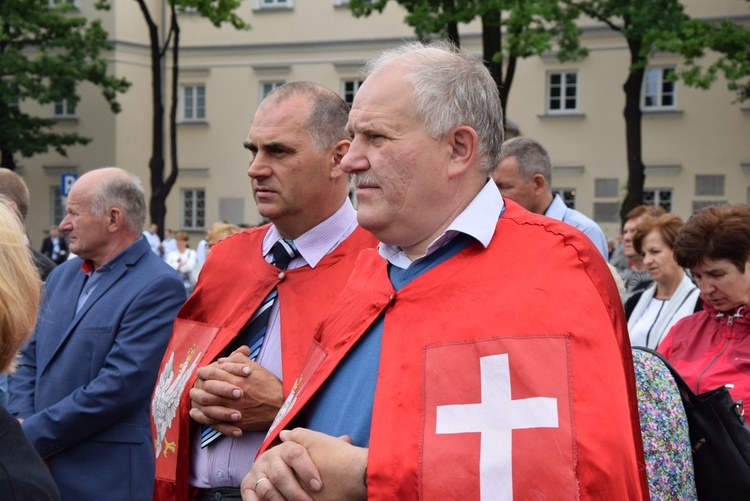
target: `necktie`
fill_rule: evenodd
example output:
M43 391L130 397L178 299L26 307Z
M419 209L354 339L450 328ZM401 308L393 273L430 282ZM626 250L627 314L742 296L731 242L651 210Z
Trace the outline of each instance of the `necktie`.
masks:
M235 339L240 341L229 345L232 350L243 344L247 344L250 348L250 359L255 361L260 352L264 340L271 309L278 295L275 287L268 295ZM292 240L280 239L273 246L271 250L274 265L280 269L286 270L291 260L300 255ZM219 437L221 433L207 425L203 425L201 435L201 448L205 447Z

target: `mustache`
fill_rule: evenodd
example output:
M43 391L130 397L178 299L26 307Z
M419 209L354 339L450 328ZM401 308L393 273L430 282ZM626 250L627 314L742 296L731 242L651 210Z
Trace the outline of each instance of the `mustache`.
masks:
M367 172L363 173L356 173L353 177L353 184L358 187L361 186L377 186L377 182L375 178L371 173Z

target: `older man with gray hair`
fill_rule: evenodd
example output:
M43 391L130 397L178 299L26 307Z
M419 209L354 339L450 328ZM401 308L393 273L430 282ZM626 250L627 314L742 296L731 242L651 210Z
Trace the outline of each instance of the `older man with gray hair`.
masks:
M408 44L388 51L367 66L367 77L356 96L348 119L353 141L340 167L355 178L359 223L381 241L378 248L361 252L351 277L319 327L299 375L266 440L262 453L243 482L242 499L402 499L644 499L648 497L629 343L619 296L608 267L588 238L565 223L531 213L501 196L490 176L499 160L503 119L496 85L481 61L445 45Z
M493 178L503 196L516 202L529 211L562 221L580 230L590 238L605 259L608 259L609 251L606 237L598 224L583 214L566 206L560 195L552 193L552 167L548 152L536 141L527 137L518 137L505 142L502 147L499 166L493 173Z
M70 235L70 250L78 256L58 265L48 278L35 332L22 351L18 370L10 379L10 399L8 410L21 421L23 430L38 453L47 463L63 499L99 499L118 500L151 499L154 480L154 458L149 416L149 404L160 362L169 338L174 318L185 299L185 291L179 276L150 250L149 244L141 234L146 214L145 195L140 180L120 168L102 168L85 173L74 183L67 200L67 213L59 227Z

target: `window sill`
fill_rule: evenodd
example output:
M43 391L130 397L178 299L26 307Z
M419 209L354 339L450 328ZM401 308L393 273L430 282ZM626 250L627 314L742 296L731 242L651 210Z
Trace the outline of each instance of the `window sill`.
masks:
M183 120L178 122L179 127L180 126L208 126L209 124L207 120Z
M80 119L76 116L56 116L52 119L59 123L77 123Z
M251 11L255 14L263 12L267 12L290 11L294 11L293 6L287 5L280 5L278 6L272 6L254 7Z
M567 119L580 120L585 118L585 114L576 112L570 112L568 113L548 113L537 115L538 118L543 120L550 119Z
M684 113L683 110L673 109L642 109L642 115L681 115Z

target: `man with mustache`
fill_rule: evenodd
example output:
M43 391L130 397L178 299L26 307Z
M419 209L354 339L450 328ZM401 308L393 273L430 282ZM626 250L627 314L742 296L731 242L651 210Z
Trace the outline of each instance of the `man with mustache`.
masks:
M502 111L495 83L483 63L446 45L409 44L385 52L367 65L367 77L357 93L348 119L353 142L340 165L345 172L356 174L359 224L379 239L380 247L362 252L346 286L317 331L301 371L253 467L242 483L243 499L543 499L644 499L648 497L630 351L619 295L607 265L589 239L565 223L525 211L518 204L502 198L490 176L499 161L503 132Z
M271 423L300 368L315 327L347 280L359 251L376 243L370 234L357 227L356 213L348 197L348 178L339 165L350 144L346 128L348 105L334 92L311 82L292 82L267 95L256 112L244 146L250 153L248 174L259 213L270 220L271 224L234 234L213 247L203 267L196 288L178 315L151 405L157 461L155 499L239 500L240 481L250 468Z

